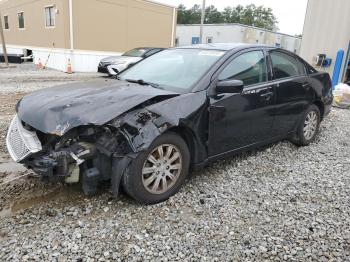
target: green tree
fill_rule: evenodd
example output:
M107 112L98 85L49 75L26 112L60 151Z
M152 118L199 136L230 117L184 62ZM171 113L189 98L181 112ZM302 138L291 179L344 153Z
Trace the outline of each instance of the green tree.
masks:
M188 17L187 16L187 12L186 7L182 4L181 3L178 7L177 18L177 23L180 24L186 24L187 22Z
M232 23L231 20L232 18L233 8L229 7L226 7L222 13L222 16L225 23Z
M201 9L200 5L195 4L192 8L191 8L188 10L187 11L188 20L187 18L187 24L199 24L201 20Z
M253 26L270 30L278 30L277 25L278 23L276 17L275 17L271 8L266 8L262 6L256 6L252 4L245 7L238 5L234 7L226 7L222 12L218 11L216 7L212 5L206 8L206 14L205 23L239 23L251 26ZM196 24L200 23L201 13L201 7L198 5L194 5L191 9L186 9L184 5L180 5L178 8L178 24Z
M232 7L226 7L222 13L223 19L225 23L241 23L242 9L243 11L244 7L240 5L239 5L234 8Z
M216 7L212 5L206 8L205 15L205 23L209 24L222 23L224 22L223 15L220 11L218 11Z

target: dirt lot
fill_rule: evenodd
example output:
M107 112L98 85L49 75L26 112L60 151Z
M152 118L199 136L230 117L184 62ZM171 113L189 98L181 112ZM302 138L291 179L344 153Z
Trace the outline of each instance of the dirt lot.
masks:
M43 70L37 70L31 63L27 63L8 69L0 69L0 160L0 184L21 176L32 173L11 160L6 148L6 132L10 122L15 114L15 108L16 104L22 97L28 93L39 89L66 83L78 81L87 81L102 78L100 74L85 74L80 73L71 75L49 69ZM47 185L39 183L37 179L32 179L29 177L9 184L1 188L0 199L0 214L9 214L9 207L15 210L17 204L21 209L24 201L48 194L60 188L60 185Z
M14 106L21 97L30 91L72 81L88 81L101 77L95 74L80 74L68 75L50 70L38 71L31 65L23 65L16 68L0 70L0 261L190 261L267 261L344 261L350 258L350 111L335 109L323 123L317 141L308 147L299 148L287 142L282 142L263 149L213 163L210 167L194 173L180 192L164 203L152 206L142 206L122 195L115 201L106 190L93 198L85 198L78 187L42 183L35 178L25 177L5 185L1 183L30 172L10 160L5 147L6 129L14 113Z

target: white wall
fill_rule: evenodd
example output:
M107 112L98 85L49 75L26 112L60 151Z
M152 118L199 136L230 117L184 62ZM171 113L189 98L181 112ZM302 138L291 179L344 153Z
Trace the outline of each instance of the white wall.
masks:
M34 59L34 63L37 64L40 57L43 64L47 61L47 67L62 71L67 71L68 59L70 59L71 64L73 72L97 72L97 68L99 63L102 58L113 55L119 55L122 53L107 53L103 52L81 51L74 51L72 54L70 50L59 50L51 53L50 57L48 58L50 50L45 50L39 49L41 50L33 50Z
M16 47L18 48L14 47L10 47L8 45L6 48L7 53L10 54L24 54L24 52L23 48L19 47L20 48ZM0 44L0 54L3 54L2 44L1 46Z
M116 55L120 55L121 53L100 52L96 51L88 51L76 50L72 53L69 49L50 49L34 47L26 47L33 51L34 61L35 64L39 64L39 58L44 66L46 63L46 67L62 71L67 71L68 60L70 58L73 72L96 72L99 63L102 58L109 56ZM17 46L7 46L8 53L22 54L25 47ZM2 50L1 44L0 46L1 50Z
M251 27L235 24L223 24L219 25L205 25L203 31L204 42L208 37L212 37L214 43L228 43L232 42L253 43L258 43L262 44L275 45L276 43L281 44L281 47L293 52L299 53L300 42L300 38L279 33L269 31L253 27ZM176 31L176 36L178 39L178 46L192 45L192 37L199 37L200 25L178 25Z

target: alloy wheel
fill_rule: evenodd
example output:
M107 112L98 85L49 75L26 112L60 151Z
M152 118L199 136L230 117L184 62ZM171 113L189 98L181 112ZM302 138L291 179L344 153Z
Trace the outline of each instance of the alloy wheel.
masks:
M155 148L148 156L143 166L142 173L142 181L143 185L147 191L153 194L160 194L164 193L174 186L178 179L181 173L182 169L182 156L180 151L175 145L167 144L162 144Z
M314 111L310 111L307 115L305 120L304 125L303 131L305 139L308 140L312 139L316 132L318 123L318 117L316 112Z

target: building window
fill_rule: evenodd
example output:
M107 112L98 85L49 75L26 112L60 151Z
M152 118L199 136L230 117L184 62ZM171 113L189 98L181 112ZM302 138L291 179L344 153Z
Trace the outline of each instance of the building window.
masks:
M4 15L4 29L9 30L9 22L7 14L5 17Z
M24 14L23 12L19 12L18 15L18 21L19 27L20 29L24 29L24 24L25 26L24 19Z
M55 25L55 13L54 6L49 6L51 7L45 7L45 23L46 27L54 27Z
M213 43L213 37L207 37L207 41L205 41L209 44Z

